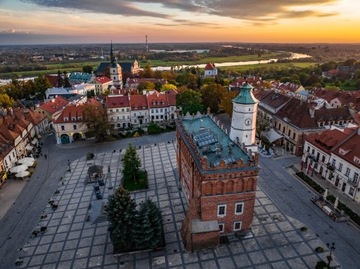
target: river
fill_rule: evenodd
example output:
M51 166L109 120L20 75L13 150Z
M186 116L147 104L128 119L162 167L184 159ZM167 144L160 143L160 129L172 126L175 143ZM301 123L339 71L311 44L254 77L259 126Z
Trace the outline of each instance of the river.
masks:
M215 63L216 67L233 66L249 65L260 64L264 64L272 62L276 62L279 60L275 58L273 59L263 60L249 61L231 62L227 62ZM201 68L205 68L206 64L199 64L195 65L184 65L173 67L175 66L161 66L153 67L152 70L167 71L171 70L171 68L175 68L175 70L181 69L184 68L196 67ZM283 59L299 59L312 57L310 55L297 53L291 53L291 56Z

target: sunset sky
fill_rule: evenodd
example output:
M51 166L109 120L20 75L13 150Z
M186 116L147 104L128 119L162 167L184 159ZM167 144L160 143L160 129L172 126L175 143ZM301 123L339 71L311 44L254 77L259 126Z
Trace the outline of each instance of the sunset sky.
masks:
M360 43L360 0L159 0L155 1L145 0L132 1L128 0L0 0L0 44L36 44L65 43L107 43L111 40L116 43L143 43L147 34L149 43L169 42L257 42L312 43L322 42L331 43Z

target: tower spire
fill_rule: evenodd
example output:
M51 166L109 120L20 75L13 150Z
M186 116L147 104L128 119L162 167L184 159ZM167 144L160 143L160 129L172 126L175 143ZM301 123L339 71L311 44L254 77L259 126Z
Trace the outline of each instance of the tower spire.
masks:
M112 41L111 39L111 50L110 51L111 63L114 63L115 62L115 58L113 54L113 50Z

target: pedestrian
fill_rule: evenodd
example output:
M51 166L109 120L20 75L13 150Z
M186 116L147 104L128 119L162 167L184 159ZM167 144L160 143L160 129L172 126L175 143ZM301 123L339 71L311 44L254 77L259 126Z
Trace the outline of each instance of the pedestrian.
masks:
M47 159L47 154L44 154L45 159Z

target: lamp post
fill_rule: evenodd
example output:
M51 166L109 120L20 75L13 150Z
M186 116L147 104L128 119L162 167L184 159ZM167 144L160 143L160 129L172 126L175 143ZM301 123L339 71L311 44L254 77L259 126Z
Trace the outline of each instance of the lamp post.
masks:
M331 268L330 266L332 259L333 261L332 252L335 251L336 247L335 249L335 244L333 241L330 245L329 243L326 244L328 248L330 251L329 255L327 257L328 263L327 265L329 269Z

